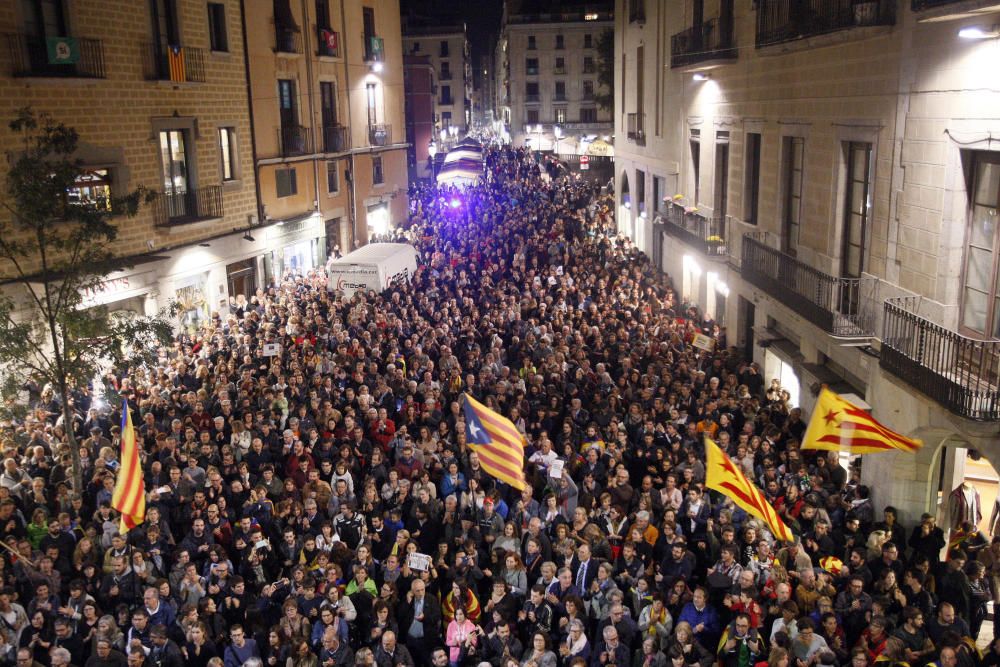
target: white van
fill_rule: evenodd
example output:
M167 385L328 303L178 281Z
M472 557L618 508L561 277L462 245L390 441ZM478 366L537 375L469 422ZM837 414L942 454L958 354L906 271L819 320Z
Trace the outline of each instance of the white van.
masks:
M349 298L357 291L373 290L379 293L398 282L409 282L417 270L417 252L413 246L403 243L373 243L364 246L338 259L328 260L327 267L328 288L331 292L340 293Z

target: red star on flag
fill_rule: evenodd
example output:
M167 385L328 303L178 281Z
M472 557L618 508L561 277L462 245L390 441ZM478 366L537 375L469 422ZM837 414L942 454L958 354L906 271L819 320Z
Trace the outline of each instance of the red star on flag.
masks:
M839 413L838 411L830 410L824 415L824 419L828 425L836 423L836 417Z

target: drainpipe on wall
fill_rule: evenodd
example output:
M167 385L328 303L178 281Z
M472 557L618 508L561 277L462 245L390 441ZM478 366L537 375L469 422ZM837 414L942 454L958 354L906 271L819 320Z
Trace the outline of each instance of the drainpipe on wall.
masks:
M348 247L344 249L346 254L357 246L356 236L357 210L356 175L355 150L352 144L350 155L350 164L349 213L350 230ZM344 53L344 61L345 85L347 92L347 112L348 126L353 136L354 129L352 117L352 105L351 101L352 89L352 84L349 73L349 68L348 27L345 8L346 0L341 0L340 4L341 14L341 24L343 33L342 42Z
M249 59L249 47L247 35L245 0L240 0L240 17L243 45L244 65L249 117L250 141L252 157L257 214L258 225L263 224L264 220L263 204L260 189L260 184L253 103L252 83Z
M303 46L307 71L308 89L308 104L314 138L314 154L321 153L318 141L323 141L324 137L321 129L317 132L317 119L315 111L315 87L318 83L314 81L311 45L312 32L310 26L307 0L302 0L303 34ZM314 212L320 213L320 181L319 160L314 157L312 161L314 173Z

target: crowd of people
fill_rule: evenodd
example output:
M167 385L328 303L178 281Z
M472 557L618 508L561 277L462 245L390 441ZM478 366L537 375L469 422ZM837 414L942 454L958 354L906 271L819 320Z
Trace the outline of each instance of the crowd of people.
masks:
M411 219L393 238L413 243L422 259L415 277L380 294L339 295L329 291L322 271L296 276L233 303L229 312L160 351L158 366L118 369L116 394L129 399L141 454L148 508L144 524L122 536L110 501L120 463L120 412L103 412L82 392L75 397L79 421L63 425L58 400L47 387L34 388L32 416L5 426L0 492L0 635L0 661L22 667L340 667L344 665L542 667L864 667L879 662L947 667L997 664L998 649L979 654L974 645L1000 570L1000 542L938 562L945 536L930 515L906 531L891 507L877 512L855 469L844 469L836 455L798 450L806 422L779 387L767 384L758 366L726 344L724 331L675 292L668 278L616 230L611 196L523 150L492 148L482 183L461 191L420 184L411 190ZM466 443L463 392L509 418L526 437L525 488L520 491L490 477ZM765 526L704 485L704 437L709 435L760 488L799 539L777 544ZM70 427L79 439L85 488L73 490L64 433ZM690 345L696 333L714 338L714 352ZM264 356L267 343L279 343L280 355Z

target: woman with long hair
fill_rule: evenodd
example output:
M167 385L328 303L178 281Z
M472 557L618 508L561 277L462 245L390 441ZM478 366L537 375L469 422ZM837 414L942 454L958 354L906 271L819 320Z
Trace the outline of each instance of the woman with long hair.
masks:
M261 648L261 655L263 663L268 667L284 667L289 656L290 650L288 645L283 636L280 626L276 625L270 628L267 635L267 640Z
M318 659L316 655L310 648L308 641L300 638L293 642L291 654L286 661L286 667L318 667Z
M217 647L207 636L207 628L201 623L196 623L188 630L185 644L182 649L188 667L206 667L212 658L218 657L219 653Z
M451 621L454 617L455 610L459 608L463 609L467 618L474 623L478 622L481 612L480 604L476 596L464 580L458 580L453 583L452 588L444 597L442 601L442 615L445 621Z
M447 626L445 642L449 649L449 661L450 667L458 667L463 659L475 651L480 630L472 621L468 619L462 607L456 607L454 611L454 616Z

